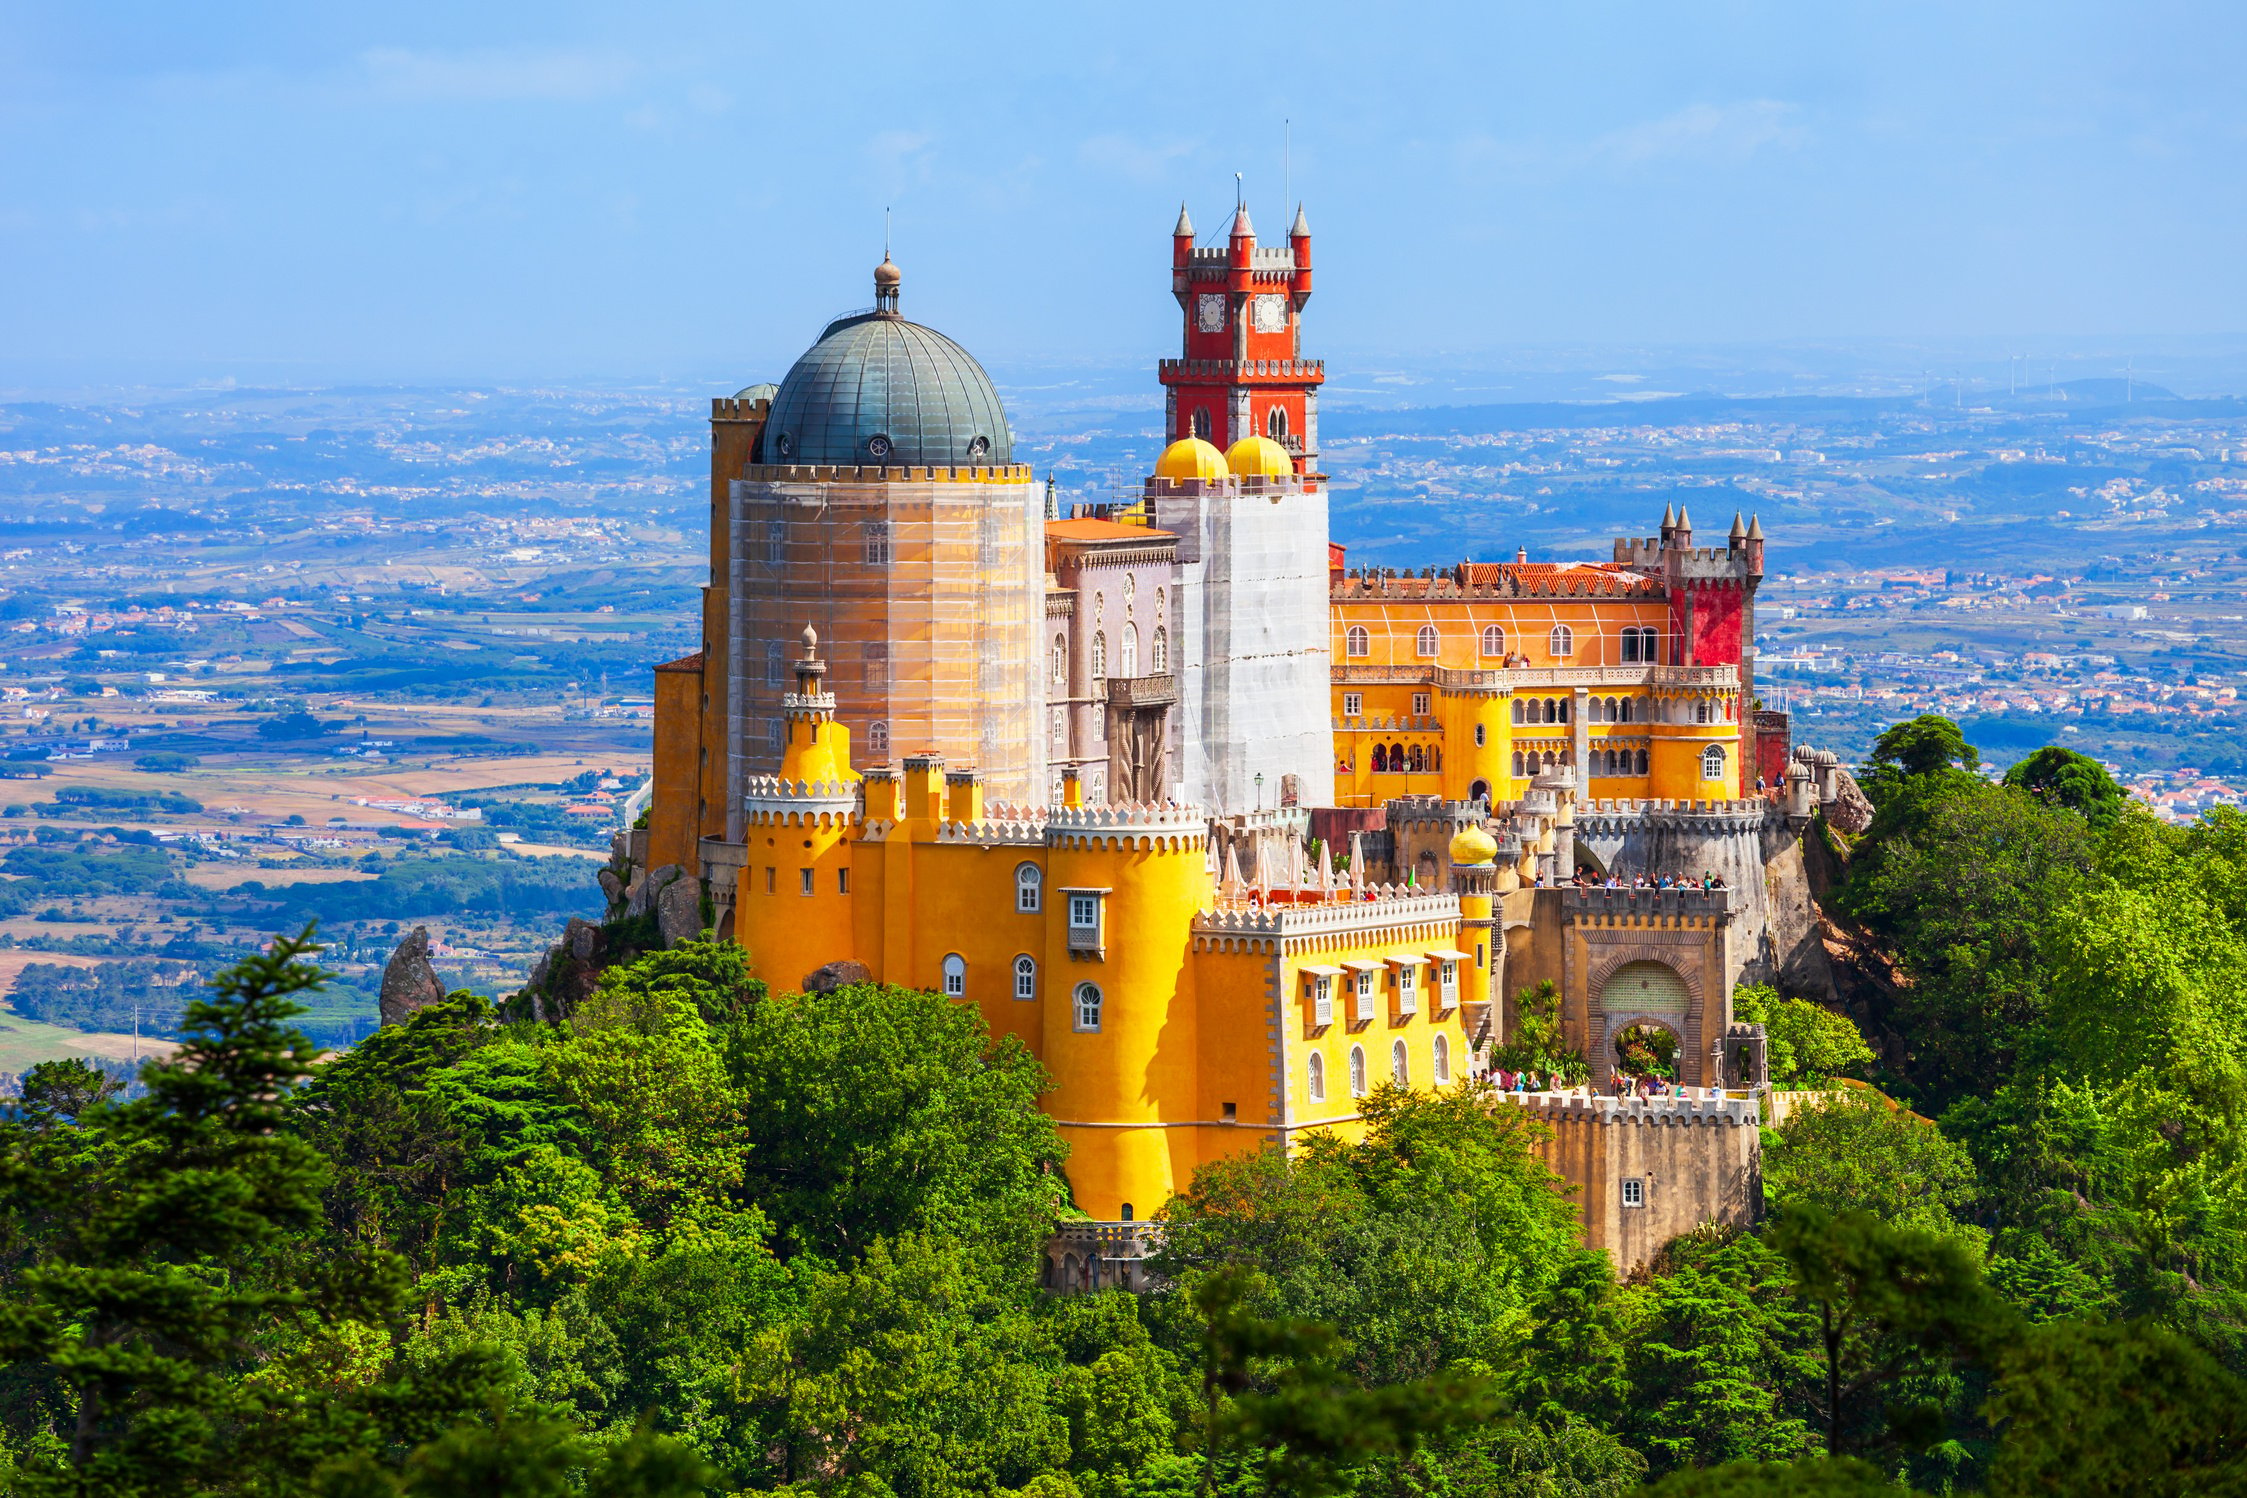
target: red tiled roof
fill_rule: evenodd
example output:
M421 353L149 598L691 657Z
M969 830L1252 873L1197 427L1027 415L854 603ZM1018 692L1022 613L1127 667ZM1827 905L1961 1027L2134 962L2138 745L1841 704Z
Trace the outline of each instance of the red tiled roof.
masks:
M653 669L657 671L700 673L704 665L704 654L700 651L673 661L657 664Z

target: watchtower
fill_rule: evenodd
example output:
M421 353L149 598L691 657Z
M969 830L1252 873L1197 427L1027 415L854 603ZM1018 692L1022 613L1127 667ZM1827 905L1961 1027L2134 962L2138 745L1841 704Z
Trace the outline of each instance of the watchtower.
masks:
M1286 246L1259 247L1245 203L1236 207L1226 245L1197 248L1190 219L1183 205L1173 233L1172 289L1183 315L1182 358L1161 360L1158 373L1166 393L1166 440L1196 437L1223 449L1248 436L1270 437L1287 451L1299 476L1317 479L1317 389L1324 381L1323 362L1301 358L1300 317L1312 291L1311 238L1307 217L1299 205Z

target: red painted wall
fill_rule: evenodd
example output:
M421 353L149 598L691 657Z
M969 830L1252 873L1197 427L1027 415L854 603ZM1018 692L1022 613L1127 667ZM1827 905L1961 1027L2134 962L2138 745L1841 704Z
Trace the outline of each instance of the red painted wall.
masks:
M1686 648L1677 654L1677 663L1696 665L1738 664L1741 659L1742 608L1743 594L1737 587L1687 586L1671 596L1671 638L1685 642ZM1694 601L1690 612L1685 604L1688 592ZM1689 613L1691 637L1687 639Z

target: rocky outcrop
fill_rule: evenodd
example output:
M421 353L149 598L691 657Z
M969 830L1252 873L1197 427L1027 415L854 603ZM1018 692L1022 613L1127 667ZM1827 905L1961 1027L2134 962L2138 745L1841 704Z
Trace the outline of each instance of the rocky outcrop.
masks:
M806 975L801 982L801 991L808 994L825 993L842 987L872 981L871 970L864 964L855 960L845 959L826 964Z
M1863 832L1872 822L1874 807L1848 770L1837 768L1834 774L1836 793L1834 801L1823 808L1827 821L1838 830L1853 837Z
M700 882L682 873L657 891L652 904L662 945L667 948L698 938L706 928L703 913L703 894Z
M444 996L444 990L430 959L430 940L426 927L417 926L398 943L387 963L379 992L378 1009L381 1025L388 1026L404 1023L415 1010L440 1001Z

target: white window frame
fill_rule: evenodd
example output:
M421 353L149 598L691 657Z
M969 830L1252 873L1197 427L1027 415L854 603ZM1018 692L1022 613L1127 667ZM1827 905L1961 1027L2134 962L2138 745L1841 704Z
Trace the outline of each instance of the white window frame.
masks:
M1493 624L1484 627L1479 636L1479 652L1484 658L1502 657L1505 653L1503 627Z
M1548 642L1550 654L1557 657L1568 657L1573 655L1573 631L1568 625L1556 624L1551 629Z
M1105 631L1096 630L1093 636L1091 648L1091 676L1096 680L1102 680L1106 678L1107 651Z
M1458 1006L1457 959L1438 959L1438 983L1437 988L1441 1010L1447 1012Z
M1397 1003L1397 1013L1401 1016L1410 1016L1418 1013L1417 974L1419 966L1417 962L1405 961L1393 964Z
M1036 864L1025 862L1017 867L1015 880L1017 900L1016 909L1018 913L1040 913L1042 909L1042 871Z
M1154 631L1152 638L1150 669L1152 674L1159 675L1166 674L1169 669L1167 628L1159 625Z
M1323 1055L1313 1051L1307 1059L1307 1093L1309 1102L1322 1103L1326 1101L1326 1094Z
M1700 760L1701 778L1705 780L1722 780L1727 776L1728 758L1722 745L1710 744L1701 751Z
M1439 1033L1432 1040L1431 1081L1436 1086L1448 1086L1451 1080L1448 1037Z
M1352 1045L1349 1055L1349 1078L1350 1096L1361 1099L1368 1094L1367 1064L1363 1045Z
M942 993L948 998L959 999L966 997L966 961L960 953L950 953L941 960Z
M1392 1082L1399 1087L1410 1088L1409 1050L1405 1041L1400 1037L1392 1043L1390 1060Z
M893 556L891 526L887 520L872 520L865 523L863 535L863 559L866 566L886 566L892 564Z
M1433 624L1424 624L1415 631L1415 653L1418 658L1431 659L1436 657L1440 650L1440 634Z
M1373 972L1369 969L1361 969L1355 973L1355 1022L1359 1024L1370 1024L1375 1017L1376 997L1374 993Z
M1345 653L1347 658L1355 659L1368 657L1370 653L1370 633L1365 627L1354 625L1347 629L1345 639Z
M1016 1001L1034 1001L1037 996L1037 961L1028 954L1019 954L1013 963L1013 995Z
M1311 979L1311 993L1314 1025L1321 1028L1331 1025L1333 1018L1333 1001L1332 978L1326 974L1312 974Z
M1343 716L1347 719L1355 719L1363 716L1363 693L1347 692L1343 694Z
M1645 1207L1645 1184L1643 1180L1634 1177L1624 1179L1621 1183L1621 1207L1633 1209Z
M1072 1013L1073 1027L1076 1033L1099 1033L1102 1027L1104 996L1096 983L1085 981L1075 985L1072 996Z
M1432 694L1427 692L1414 692L1412 696L1412 712L1414 717L1426 717L1430 715L1432 704Z
M1065 888L1060 891L1068 899L1065 907L1067 948L1073 954L1085 954L1097 959L1104 958L1105 936L1105 889Z
M1120 639L1120 675L1128 679L1135 678L1139 675L1138 666L1138 633L1135 623L1127 622L1124 626Z

